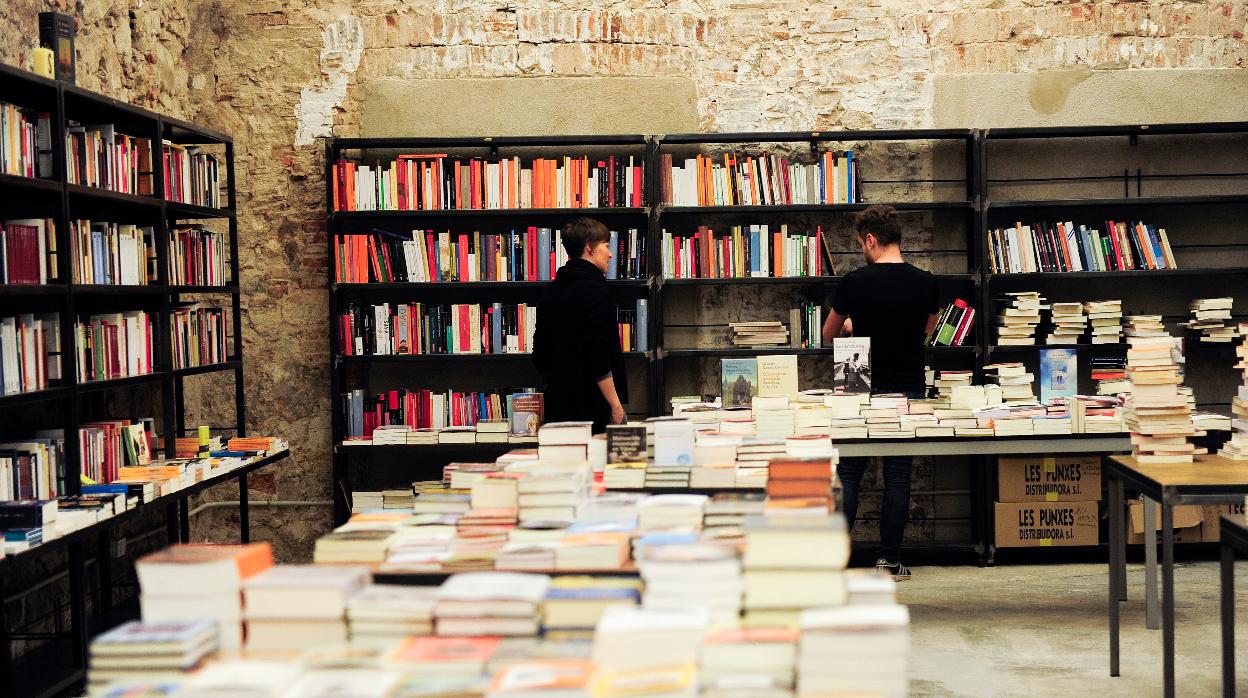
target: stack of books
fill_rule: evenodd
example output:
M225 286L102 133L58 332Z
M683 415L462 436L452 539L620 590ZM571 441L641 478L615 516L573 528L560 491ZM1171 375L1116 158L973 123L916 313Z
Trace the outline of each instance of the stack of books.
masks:
M736 461L739 438L723 434L699 434L693 450L693 467L691 471L690 487L731 488L736 485L737 475Z
M799 621L801 635L797 665L797 692L798 696L840 695L904 696L908 694L909 614L905 606L894 604L851 604L840 607L812 609L803 613Z
M243 621L242 588L244 583L273 567L272 549L267 542L241 545L208 545L204 544L176 545L146 556L136 561L136 571L140 587L141 616L147 623L161 623L202 619L213 621L217 625L220 649L227 652L239 652L243 646Z
M844 393L825 395L824 404L832 411L829 433L833 440L842 439L864 439L868 437L868 430L866 418L861 415L861 410L869 404L869 394L865 393Z
M757 347L784 346L789 344L789 330L784 323L776 321L729 322L732 343L733 347Z
M708 612L704 606L694 606L681 609L661 609L625 606L612 606L603 613L595 628L591 657L597 672L594 695L599 698L619 698L648 695L695 696L697 689L697 661L709 623Z
M1126 376L1126 357L1093 357L1090 361L1090 378L1094 381L1096 388L1096 394L1108 396L1124 394L1130 390L1130 384Z
M870 398L868 406L860 410L860 414L866 418L869 438L906 438L914 436L913 428L903 428L901 420L901 413L906 410L906 400L905 396L875 395Z
M523 525L539 522L562 522L570 524L575 521L579 507L589 497L593 476L587 464L569 466L536 466L517 481L519 520Z
M1077 344L1087 329L1087 320L1084 314L1084 304L1079 302L1053 302L1050 307L1052 327L1050 334L1046 338L1045 343L1049 345L1056 345Z
M827 512L833 508L832 491L833 467L836 457L835 451L831 457L798 458L786 457L773 459L770 463L766 490L768 511L774 510L785 511L795 508L809 509L813 515L819 511Z
M1036 404L1037 400L1034 390L1034 374L1027 371L1025 365L1020 362L1004 362L987 365L983 368L991 380L1000 387L1001 400L1006 404Z
M798 634L797 629L781 627L758 627L713 632L705 639L701 658L699 679L702 687L701 698L790 698L795 681Z
M613 606L635 606L639 603L642 585L640 579L629 577L615 577L562 575L553 577L543 602L542 621L545 638L560 640L579 640L592 639L594 628L607 609Z
M437 602L434 611L436 634L440 636L536 636L539 630L541 605L550 583L550 578L545 575L503 572L475 572L451 575L436 591Z
M566 570L612 570L622 568L628 561L630 553L629 543L632 529L632 525L611 524L583 525L579 524L570 527L555 549L555 568Z
M708 543L649 545L639 548L637 563L644 586L642 604L647 608L678 610L702 605L708 609L710 626L714 628L736 628L739 623L744 587L740 560L732 547Z
M691 465L661 465L654 463L646 466L644 470L644 486L648 488L686 488L691 485L692 469Z
M283 652L302 651L317 645L347 642L346 608L348 600L366 586L371 576L367 567L353 566L306 565L283 565L269 568L243 582L244 616L246 623L246 649L247 653L271 651Z
M180 682L183 672L194 670L204 658L218 649L218 631L215 623L210 620L196 620L153 622L130 621L95 638L89 648L88 679L92 689L115 682Z
M785 439L785 455L792 458L826 458L836 462L837 452L830 437L825 432L824 436L815 434L802 436L793 436Z
M418 636L431 635L433 631L433 611L436 599L436 588L402 585L369 585L348 600L346 614L351 642L358 646L385 648L392 646L407 636Z
M749 488L763 488L767 481L769 464L771 459L785 456L785 444L783 440L752 437L743 439L737 449L736 464L737 478L736 483L738 487Z
M697 494L662 494L645 498L638 504L638 528L643 531L684 530L697 530L701 528L705 508L708 500L708 496Z
M938 397L942 400L947 401L951 400L954 388L973 385L974 372L967 370L942 370L938 374L934 382Z
M1199 332L1201 342L1209 342L1228 343L1236 340L1239 336L1236 325L1231 324L1233 298L1229 297L1197 299L1190 302L1188 307L1191 313L1191 319L1183 326L1193 332Z
M794 410L794 436L801 436L814 435L827 436L832 425L833 413L832 409L823 403L824 398L820 397L817 403L797 403Z
M384 504L384 497L382 491L353 491L351 499L352 509L352 513L359 513L383 509Z
M751 627L770 626L795 627L802 609L846 603L847 594L843 572L849 559L849 536L842 514L828 512L826 507L812 507L807 510L821 509L821 513L790 513L797 509L775 509L769 497L767 515L747 517L743 526L746 542L743 562L745 583L744 624Z
M355 521L317 539L314 546L313 561L318 564L355 563L362 564L385 562L390 546L396 537L394 530L387 520L396 514L373 513L354 516ZM407 514L397 514L399 518Z
M459 514L466 513L471 507L471 499L470 488L451 488L440 482L434 484L417 482L413 484L415 499L412 509L414 513L435 514Z
M575 465L589 461L589 445L592 438L592 423L585 421L574 421L572 422L552 422L541 425L538 434L538 458L542 463L550 465L565 464Z
M1125 425L1131 432L1136 458L1143 463L1171 463L1192 462L1193 455L1204 451L1190 444L1187 438L1198 434L1191 420L1191 406L1179 387L1182 381L1179 368L1172 356L1172 340L1163 333L1159 336L1128 336L1127 371L1132 388L1126 399L1123 415Z
M998 301L1003 304L1001 313L997 318L997 344L1001 346L1034 345L1036 329L1041 320L1041 311L1047 308L1039 292L1010 292Z
M1234 368L1240 372L1242 379L1232 399L1231 412L1232 410L1231 424L1233 432L1230 438L1219 451L1219 455L1235 460L1248 460L1248 323L1239 323L1238 330L1241 336L1246 338L1235 347L1237 361Z
M751 492L718 493L712 496L705 509L703 525L705 538L710 539L738 535L747 516L764 514L765 506L765 494Z
M763 438L775 438L782 439L793 435L795 431L795 416L794 411L789 405L788 396L776 396L772 397L756 396L751 403L751 411L755 426L754 435Z
M1122 340L1122 300L1104 300L1102 301L1090 301L1084 304L1084 309L1091 327L1091 344L1119 344Z

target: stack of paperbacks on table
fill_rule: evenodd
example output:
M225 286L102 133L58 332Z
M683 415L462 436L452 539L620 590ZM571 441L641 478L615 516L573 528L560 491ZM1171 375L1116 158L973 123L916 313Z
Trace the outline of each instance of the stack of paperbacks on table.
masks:
M274 566L271 546L266 542L240 545L221 545L201 544L175 545L139 559L135 565L140 588L140 604L142 619L152 623L208 619L217 621L220 648L227 652L239 652L243 646L243 620L242 584Z

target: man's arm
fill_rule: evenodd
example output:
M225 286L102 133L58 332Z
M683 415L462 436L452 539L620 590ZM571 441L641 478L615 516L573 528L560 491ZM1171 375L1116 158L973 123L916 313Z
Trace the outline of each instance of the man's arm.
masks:
M823 327L822 333L823 343L826 345L831 345L834 338L844 336L849 336L852 332L852 320L833 309L831 309Z
M612 422L616 424L625 422L625 413L617 393L611 368L610 357L614 348L611 343L619 341L617 336L609 332L608 328L613 326L614 307L609 303L605 293L590 300L587 321L590 344L588 349L591 354L590 365L594 367L594 378L611 411Z
M614 382L613 374L609 373L606 376L598 380L597 384L604 397L611 409L611 421L615 424L623 424L626 420L626 415L618 396Z

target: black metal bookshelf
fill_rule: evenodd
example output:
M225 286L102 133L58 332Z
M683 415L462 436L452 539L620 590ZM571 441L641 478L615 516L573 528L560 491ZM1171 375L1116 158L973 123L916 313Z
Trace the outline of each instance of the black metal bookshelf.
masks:
M1195 143L1206 137L1248 136L1248 122L1223 123L980 129L703 133L654 136L566 136L523 138L331 138L327 151L327 174L343 152L357 149L366 161L370 152L475 148L479 154L497 155L500 148L613 146L646 144L646 205L638 209L546 209L329 213L330 239L354 221L518 218L551 224L578 215L600 215L613 225L625 219L645 217L648 223L648 278L630 283L645 287L650 301L650 351L643 358L649 366L649 415L666 412L666 371L686 371L691 362L729 356L792 354L816 360L831 353L828 348L676 348L664 336L664 303L669 295L709 287L789 287L827 305L826 293L840 277L765 277L702 279L665 279L659 242L663 228L694 227L705 218L754 223L782 222L787 216L845 215L884 202L900 210L936 216L961 230L963 246L934 250L964 261L964 272L938 274L943 302L959 296L975 305L977 326L963 347L930 347L926 357L933 368L973 368L981 381L984 365L996 360L1038 360L1038 351L1049 346L996 346L994 332L995 294L1005 290L1035 289L1047 294L1146 293L1159 284L1184 287L1180 294L1226 290L1248 274L1248 239L1240 235L1229 244L1199 239L1199 231L1172 242L1176 255L1225 247L1235 254L1223 256L1216 266L1183 264L1177 269L1091 272L993 274L988 263L987 232L1007 221L1043 216L1073 218L1109 213L1114 220L1152 215L1160 211L1234 212L1248 206L1248 187L1233 184L1237 174L1248 181L1248 173L1202 171L1203 163L1171 171L1173 160L1164 158L1150 170L1142 165L1117 172L1098 173L1099 161L1065 160L1063 170L1048 177L1029 161L1013 164L997 148L1031 142L1044 150L1064 139L1104 139L1133 148L1160 136ZM923 141L940 142L945 157L958 162L960 173L943 177L884 179L882 173L864 172L862 191L867 201L840 204L759 206L674 206L661 202L659 163L662 152L688 152L746 144L779 144L795 151L807 146L812 154L839 144L885 141L921 149ZM338 406L343 371L349 364L373 364L372 358L341 357L331 372L334 419L336 518L341 522L349 511L346 454L383 453L411 455L418 466L427 453L431 460L482 457L522 445L486 444L411 446L341 446L341 418ZM392 294L463 293L476 285L502 297L532 289L529 283L459 284L333 284L331 271L331 318L345 294L367 297ZM989 458L976 457L971 482L973 543L984 561L992 559L994 482ZM997 195L1000 186L1012 183L1068 186L1060 196ZM1111 355L1125 351L1125 345L1074 344L1082 355ZM912 186L944 191L943 196L898 197L895 188ZM1217 190L1168 191L1167 187L1203 180L1217 181ZM490 355L446 356L446 362L467 361L484 367ZM1124 314L1150 313L1149 306L1135 307L1124 301ZM500 385L509 374L508 363L498 363ZM441 368L441 359L414 359ZM1163 313L1171 324L1180 317L1171 310ZM997 176L994 163L1004 167L1009 176ZM891 190L887 195L873 197L873 191ZM949 550L967 546L949 542ZM333 193L327 187L327 209ZM374 357L381 364L390 357Z
M227 135L121 102L73 85L46 79L0 64L0 100L50 114L53 174L49 179L0 176L0 219L35 217L55 220L58 282L41 285L0 285L5 315L32 312L59 314L61 379L45 389L0 397L0 440L17 440L33 435L33 428L60 428L65 435L64 477L57 494L78 495L81 491L78 426L86 420L113 417L99 398L123 391L159 388L159 434L169 457L178 437L186 434L183 379L190 376L224 372L232 374L234 391L234 424L213 427L239 436L246 434L241 307L233 140ZM105 548L115 526L145 511L166 511L172 541L188 539L187 497L209 486L235 480L239 481L241 538L247 541L247 474L287 456L282 452L151 502L0 561L0 597L4 596L5 578L23 570L52 551L68 550L70 589L69 657L73 665L54 675L51 685L27 684L11 654L10 643L16 640L0 607L0 682L6 695L53 695L82 680L86 656L87 620L85 581L87 556ZM82 217L153 226L157 278L146 286L73 284L69 221ZM146 196L115 192L67 183L65 135L69 122L116 124L119 132L150 141L152 195ZM152 319L153 369L149 374L94 381L78 381L73 326L80 315L103 310L146 310ZM233 353L222 363L174 369L170 332L171 309L186 294L229 297ZM175 223L215 219L228 226L229 281L220 287L168 285L168 231ZM224 208L216 209L169 201L165 199L162 142L209 146L223 156ZM111 606L93 609L96 625L113 610ZM57 651L57 662L66 661L66 651ZM107 580L96 580L97 588L107 586Z

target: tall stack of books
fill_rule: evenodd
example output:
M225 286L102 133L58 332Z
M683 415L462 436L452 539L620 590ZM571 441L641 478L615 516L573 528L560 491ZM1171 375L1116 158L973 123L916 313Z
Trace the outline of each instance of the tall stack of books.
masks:
M1170 337L1164 333L1157 335L1128 337L1127 368L1131 389L1127 396L1123 413L1125 426L1131 432L1136 458L1142 463L1172 463L1191 462L1195 453L1204 452L1188 442L1188 437L1197 435L1191 416L1191 406L1186 396L1180 391L1182 379L1171 352L1172 342Z
M1078 344L1086 329L1087 321L1084 312L1084 304L1079 302L1054 302L1050 305L1051 311L1052 330L1046 338L1046 344L1053 345Z
M400 585L369 585L348 600L346 612L351 643L362 646L385 648L395 644L407 636L432 634L436 588Z
M827 436L832 425L833 413L832 409L824 405L821 397L818 403L797 403L794 412L794 436L816 435Z
M697 695L697 660L710 622L706 606L693 606L681 609L661 609L626 606L609 607L602 615L595 628L591 657L597 671L594 695L600 698L620 698L645 695L686 697Z
M961 386L969 386L973 384L974 372L967 370L941 370L934 382L938 397L943 401L947 401L951 399L954 389Z
M436 635L443 636L536 636L539 630L541 605L551 580L547 575L503 572L473 572L452 575L436 591L437 602L434 610Z
M866 418L869 438L908 438L914 436L913 426L902 427L902 412L906 411L907 400L904 395L873 395L870 399L868 406L859 412Z
M793 435L795 431L795 418L794 411L790 408L788 396L755 396L751 404L751 410L755 425L755 435L761 438L775 438L782 439Z
M774 509L769 497L767 515L748 517L742 525L747 542L743 560L745 585L744 624L751 627L770 626L796 627L800 613L807 608L845 603L847 596L844 573L849 557L849 535L842 515L822 509L821 515L811 506L810 513L790 514L796 509Z
M1191 318L1184 326L1192 332L1199 332L1201 342L1232 343L1238 336L1237 328L1231 322L1233 298L1229 297L1197 299L1189 303Z
M716 433L699 435L693 449L693 466L690 477L690 487L730 488L735 487L737 476L736 461L739 439L733 436Z
M214 621L219 629L219 643L222 650L229 652L241 651L243 644L243 623L242 586L249 580L273 567L272 549L268 543L254 543L243 545L175 545L139 559L135 565L140 587L141 616L148 624L203 619Z
M812 609L803 613L800 618L801 639L799 645L797 688L797 696L846 695L863 695L901 697L908 695L909 613L904 605L877 603L864 604L852 603L841 607Z
M867 439L868 433L866 418L861 415L861 408L869 402L869 393L844 393L825 395L824 404L830 408L832 412L829 433L833 440L842 439Z
M348 600L368 583L370 577L369 568L358 566L305 565L283 565L272 567L246 580L243 585L244 613L247 628L245 648L247 652L278 652L301 651L317 645L342 643L348 640L346 617Z
M986 365L984 369L990 379L1001 388L1001 400L1006 404L1031 404L1036 402L1036 396L1034 392L1034 375L1027 371L1025 365L1020 362L1005 362Z
M729 323L733 347L755 347L784 346L789 344L789 329L780 321L753 321L751 322L739 322Z
M1232 400L1232 413L1231 424L1233 432L1230 438L1219 451L1219 455L1235 460L1248 460L1248 323L1239 323L1238 331L1242 339L1236 347L1237 362L1234 367L1241 373L1242 379Z
M88 679L93 688L115 682L139 681L144 682L166 681L176 683L180 681L183 673L195 669L203 659L218 649L218 630L212 620L197 619L181 621L148 622L130 621L95 638L89 647Z
M1004 305L997 319L997 344L1001 346L1026 345L1034 345L1036 329L1041 320L1041 311L1046 308L1043 297L1037 292L1010 292L998 301Z
M743 439L737 448L736 465L737 478L736 482L738 487L751 488L762 488L767 484L770 459L785 456L785 446L783 440L752 437Z
M1130 391L1130 383L1126 376L1126 357L1092 357L1090 361L1091 372L1090 377L1095 383L1097 395L1120 395Z
M544 521L574 522L581 503L589 496L593 477L587 463L570 466L551 466L543 465L535 467L517 481L519 520L522 524Z
M1122 300L1104 300L1102 301L1090 301L1084 304L1084 309L1091 327L1091 344L1116 344L1121 343L1122 335Z

